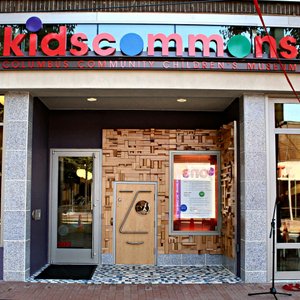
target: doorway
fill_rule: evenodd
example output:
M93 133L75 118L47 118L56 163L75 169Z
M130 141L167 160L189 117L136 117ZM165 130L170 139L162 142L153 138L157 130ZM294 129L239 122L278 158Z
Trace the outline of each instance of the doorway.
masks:
M157 257L156 252L157 247L156 242L157 231L156 220L157 215L156 210L156 196L157 190L156 183L152 182L115 182L114 191L115 191L114 200L114 235L114 259L116 264L151 265L156 264Z
M287 99L272 99L269 104L269 119L273 121L270 124L270 159L270 186L274 187L270 191L269 211L274 211L276 208L276 239L275 262L275 279L282 280L294 280L299 278L300 274L300 196L300 131L299 104L297 100Z
M99 245L100 225L99 219L100 213L100 166L101 150L63 150L51 149L50 199L50 261L54 264L99 264Z

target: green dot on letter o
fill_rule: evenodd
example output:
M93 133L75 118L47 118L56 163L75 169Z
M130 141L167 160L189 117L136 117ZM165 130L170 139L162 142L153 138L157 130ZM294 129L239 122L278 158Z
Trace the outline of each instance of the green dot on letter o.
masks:
M229 41L227 47L228 50L231 55L237 58L242 58L248 56L251 52L251 46L250 41L244 36L240 35L236 35L229 39Z

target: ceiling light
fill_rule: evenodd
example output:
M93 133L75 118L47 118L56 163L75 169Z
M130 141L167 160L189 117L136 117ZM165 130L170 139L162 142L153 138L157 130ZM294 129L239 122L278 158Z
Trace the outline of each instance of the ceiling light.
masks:
M78 177L83 178L89 180L93 179L92 178L92 173L84 169L77 169L76 174Z
M91 97L87 98L87 101L92 102L98 101L97 100L97 98Z
M183 98L179 98L178 100L177 98L177 102L183 103L188 101L186 100L188 99Z

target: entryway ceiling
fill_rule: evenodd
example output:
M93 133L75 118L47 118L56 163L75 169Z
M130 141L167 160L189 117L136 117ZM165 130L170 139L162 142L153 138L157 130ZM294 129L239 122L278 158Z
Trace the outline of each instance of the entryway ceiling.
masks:
M48 90L33 91L32 95L38 97L50 110L157 110L180 111L223 111L231 104L233 100L242 94L238 91L224 91L186 90L171 90L163 89L159 90L139 89L97 90L81 90L76 91L64 90ZM184 104L176 101L179 98L183 98L187 100ZM94 102L87 101L88 97L93 97L98 99Z

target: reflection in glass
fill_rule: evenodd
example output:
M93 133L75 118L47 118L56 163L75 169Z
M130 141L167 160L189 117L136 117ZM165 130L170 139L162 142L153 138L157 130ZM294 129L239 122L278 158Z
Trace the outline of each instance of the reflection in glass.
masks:
M92 248L92 225L93 221L92 216L92 186L93 180L92 176L93 172L93 157L59 157L58 196L58 217L57 248L83 248L88 249Z
M300 250L299 248L297 249L277 249L277 271L300 271Z
M89 25L83 24L79 24L81 25L76 25L74 28L74 33L84 33L87 37L87 41L83 41L88 45L89 49L89 51L92 51L93 49L93 45L92 47L93 40L97 34L97 25L87 24Z
M299 103L295 104L288 104L278 103L276 104L275 105L275 123L277 128L300 128L300 107Z
M3 123L4 113L4 96L2 95L0 95L0 123ZM2 147L2 142L1 145ZM1 155L0 157L2 157Z
M19 34L24 32L24 25L9 25L7 26L11 27L12 32L12 36L13 38ZM0 28L0 41L3 41L4 39L4 28L8 25L2 25L1 23ZM0 55L3 55L3 42L0 42ZM21 49L24 49L24 42L22 42L21 45Z
M3 126L0 126L0 199L2 199L1 196L2 192L2 188L1 184L2 180L2 156L3 140ZM1 223L2 225L1 214L0 216L0 235L1 233ZM0 212L1 210L1 200L0 202ZM1 235L0 237L1 239Z
M256 36L260 36L264 37L266 34L263 27L251 26L229 26L225 25L221 26L213 25L197 25L155 24L98 24L65 24L67 27L67 52L71 47L70 39L72 34L81 32L87 35L88 40L83 43L87 43L90 50L92 50L92 42L95 36L100 33L108 33L114 36L117 42L115 43L109 43L106 41L101 41L100 48L111 47L116 47L116 51L120 51L119 41L126 33L135 33L141 36L144 41L144 51L147 51L147 34L153 34L162 33L168 36L173 33L177 33L182 36L183 44L187 47L187 40L188 34L192 34L196 35L201 34L208 36L215 34L221 35L224 41L224 49L226 49L229 39L235 35L242 35L246 37L250 40L252 52L254 49L254 40ZM280 39L284 36L293 36L296 40L296 49L300 49L300 28L281 28L269 27L267 29L269 34L274 37L278 47ZM44 24L42 29L37 33L38 37L39 45L42 38L49 33L58 33L60 24ZM13 37L20 33L29 33L24 25L0 25L0 40L3 40L4 27L8 26L12 27ZM20 47L24 51L28 51L29 39L24 39ZM270 49L267 43L263 43L263 53L269 56ZM56 49L57 45L57 41L51 40L49 45L51 49ZM161 51L161 43L157 40L155 44L156 51ZM201 54L202 48L202 42L196 42L198 50ZM176 46L173 40L169 44L170 51ZM216 51L215 43L211 42L210 45L211 50ZM0 42L0 55L2 54L3 46ZM41 51L40 46L38 51Z
M2 181L2 158L3 140L3 126L4 108L4 96L2 95L0 95L0 123L2 123L0 126L0 198L1 200L2 189L1 183ZM1 223L2 225L1 215L0 217L0 235L1 233ZM0 202L0 213L1 211L1 201ZM1 235L0 237L1 239Z
M183 45L188 46L188 35L191 34L195 35L202 34L207 36L208 37L214 34L217 34L221 32L222 28L222 26L201 26L199 29L199 26L183 25L177 25L176 28L176 33L180 34L182 37ZM203 51L203 45L201 42L197 42L195 46L198 50L196 51ZM216 44L215 42L211 42L209 46L212 51L216 52ZM189 50L186 47L185 51Z
M66 26L66 49L70 51L71 45L70 40L71 36L75 33L75 29L77 25L73 24L44 24L41 30L40 30L36 33L38 37L37 50L41 52L41 42L43 38L47 35L51 33L54 33L59 34L60 32L60 26ZM25 25L13 25L12 27L11 25L13 32L13 37L15 37L19 34L21 33L25 34L25 35L29 33ZM20 47L22 51L29 51L29 44L30 40L29 38L25 38L22 42ZM49 45L49 49L54 50L58 48L59 44L59 42L55 39L50 39L48 45Z
M120 41L123 36L129 33L135 33L139 35L143 39L144 43L144 50L142 51L147 51L147 46L148 34L155 34L162 33L168 36L174 32L174 25L151 25L129 24L99 24L99 32L104 33L109 33L115 37L116 41ZM104 41L100 43L102 48L106 46L110 46L116 47L116 51L120 51L120 44L116 43L112 45ZM161 44L159 41L155 41L155 47L161 48ZM172 47L174 46L174 42L172 40L169 45Z
M279 197L277 207L277 243L300 243L300 135L280 134L275 137L277 137L277 190Z

